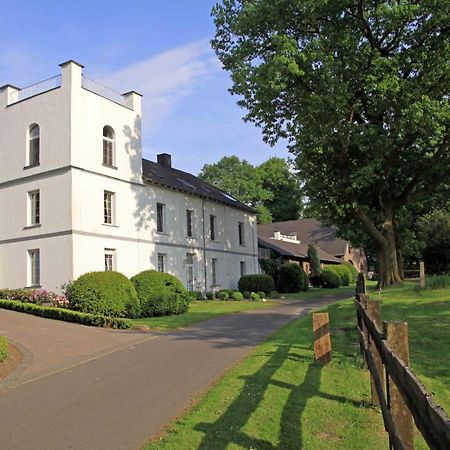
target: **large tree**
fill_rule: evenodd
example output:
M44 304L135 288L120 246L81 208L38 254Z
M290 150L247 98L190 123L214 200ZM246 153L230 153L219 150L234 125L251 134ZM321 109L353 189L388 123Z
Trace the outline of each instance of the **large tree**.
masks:
M396 214L402 208L430 194L450 177L450 158L448 149L450 112L448 91L450 50L448 3L440 0L405 1L376 0L225 0L212 9L217 31L212 44L225 69L231 72L233 84L231 93L242 96L238 103L249 111L244 118L261 126L264 139L273 145L280 137L288 139L308 196L320 212L320 218L345 230L349 225L356 226L369 236L375 249L381 286L401 281L397 248Z

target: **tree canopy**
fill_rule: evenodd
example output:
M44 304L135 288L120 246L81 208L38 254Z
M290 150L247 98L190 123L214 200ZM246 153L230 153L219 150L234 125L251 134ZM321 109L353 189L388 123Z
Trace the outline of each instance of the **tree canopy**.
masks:
M200 178L229 193L239 200L256 209L259 223L268 223L274 221L297 219L302 209L303 201L303 196L298 179L292 172L286 159L273 157L260 165L255 167L246 161L234 156L226 156L214 164L206 164L202 169L199 175Z
M448 5L440 0L409 1L319 0L260 0L256 2L243 0L225 0L212 9L217 31L212 44L225 69L231 73L233 84L231 92L240 96L239 105L248 110L244 118L262 128L263 138L272 145L280 138L288 138L306 193L322 221L338 226L344 232L350 227L356 228L369 237L376 251L380 286L402 280L396 220L399 210L427 196L450 179L450 157L448 149L450 114L449 99L450 21Z

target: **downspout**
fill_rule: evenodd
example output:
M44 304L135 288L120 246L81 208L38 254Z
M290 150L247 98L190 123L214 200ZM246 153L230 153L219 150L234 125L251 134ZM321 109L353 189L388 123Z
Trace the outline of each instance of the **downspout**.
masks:
M252 237L253 245L254 269L254 273L259 273L259 267L257 267L258 263L258 256L259 256L255 251L255 227L253 223L252 225Z
M205 297L206 295L207 290L208 292L207 285L207 280L206 259L206 249L205 220L205 201L206 200L202 199L202 222L203 242L203 265L204 277Z

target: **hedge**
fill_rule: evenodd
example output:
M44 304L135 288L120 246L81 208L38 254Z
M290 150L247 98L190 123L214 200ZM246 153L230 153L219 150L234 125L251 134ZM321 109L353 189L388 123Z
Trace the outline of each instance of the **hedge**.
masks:
M100 315L79 312L61 308L46 307L28 303L12 300L0 300L0 308L8 309L47 318L77 323L89 326L106 327L121 329L129 329L132 325L132 321L128 319L117 318Z
M341 285L341 280L339 276L336 272L332 270L327 268L328 269L323 269L320 276L321 280L322 287L325 288L339 288Z
M308 279L301 265L294 263L286 263L281 265L279 272L278 278L279 284L278 288L280 292L287 293L295 293L300 291L304 291L308 290Z
M189 296L188 292L181 282L174 276L169 274L152 270L146 270L132 277L131 280L135 287L139 299L141 311L141 317L146 317L161 316L185 313L189 308Z
M8 356L8 343L7 339L3 336L0 336L0 362L4 361Z
M139 304L137 295L133 284L127 277L120 273L112 271L87 272L66 287L66 296L70 303L70 308L76 311L111 317L125 317L131 318L139 316Z
M275 289L274 279L269 275L265 274L253 274L251 275L245 275L240 278L238 285L239 291L243 292L247 291L252 292L264 291L267 295Z

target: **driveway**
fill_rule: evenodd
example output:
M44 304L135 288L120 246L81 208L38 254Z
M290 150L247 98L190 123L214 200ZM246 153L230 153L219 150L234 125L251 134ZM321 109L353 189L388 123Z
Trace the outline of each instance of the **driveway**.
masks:
M204 390L225 371L244 357L251 349L279 327L321 303L331 303L333 299L320 302L306 303L286 302L273 309L265 309L218 317L178 331L150 334L143 340L144 336L105 330L97 330L99 339L128 340L122 349L114 351L112 346L102 357L89 357L85 363L71 364L67 369L37 377L6 391L0 398L0 425L1 447L9 450L42 449L48 450L59 449L95 449L136 450L152 436L156 435L170 420L188 406L193 396ZM62 346L61 351L71 352L70 348ZM83 334L92 332L83 326ZM0 312L3 322L5 316Z

